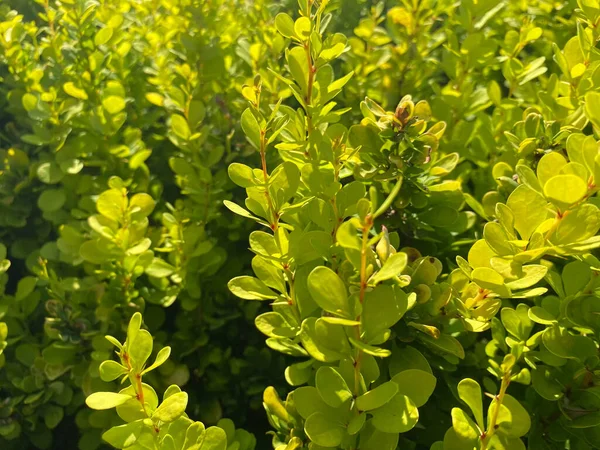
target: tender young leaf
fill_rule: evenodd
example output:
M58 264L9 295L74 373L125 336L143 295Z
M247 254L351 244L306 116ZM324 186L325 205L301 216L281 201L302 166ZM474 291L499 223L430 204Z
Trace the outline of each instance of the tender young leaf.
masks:
M128 373L128 369L120 364L114 361L109 360L102 363L99 368L100 376L103 381L109 382L114 380L127 373Z
M398 252L399 253L392 254L386 261L380 270L369 280L375 284L400 275L405 268L407 264L407 257L406 253Z
M110 409L123 404L133 397L130 395L126 395L110 392L98 392L92 394L86 398L86 403L90 408L100 410Z
M170 396L163 401L154 412L152 416L152 420L159 420L166 423L172 422L178 418L184 413L187 406L188 396L186 392L180 392Z

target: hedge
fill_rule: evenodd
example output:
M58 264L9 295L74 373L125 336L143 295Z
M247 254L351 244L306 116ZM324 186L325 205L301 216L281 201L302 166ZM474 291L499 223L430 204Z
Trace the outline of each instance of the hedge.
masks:
M298 1L244 0L19 0L0 6L0 272L0 436L4 448L98 448L226 450L276 449L414 450L585 450L600 447L599 261L600 94L599 1L303 0Z

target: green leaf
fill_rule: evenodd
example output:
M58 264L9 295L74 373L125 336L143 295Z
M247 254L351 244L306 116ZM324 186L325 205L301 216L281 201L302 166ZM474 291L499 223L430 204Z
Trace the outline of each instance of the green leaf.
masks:
M365 425L367 414L365 413L360 413L352 418L348 425L347 430L348 434L350 435L354 435L358 433L363 427Z
M45 212L54 212L60 210L66 201L66 192L62 189L48 189L44 190L38 199L37 204L40 209Z
M506 283L506 286L512 290L515 290L528 288L536 284L545 277L548 270L547 266L537 265L529 265L523 267L523 276L516 280Z
M187 120L182 116L178 114L173 114L170 119L171 121L171 131L176 135L184 140L188 140L191 136L191 131Z
M289 69L294 79L305 95L307 91L309 74L309 69L305 51L302 47L298 46L286 51L286 59L288 63Z
M592 123L595 127L600 128L600 93L593 91L588 91L585 95L585 113L587 117Z
M229 281L228 286L229 290L236 296L246 300L266 300L275 299L279 296L260 280L256 278L248 276L240 276Z
M412 400L416 407L420 407L426 404L431 395L432 395L436 385L436 379L431 373L416 369L407 369L409 370L402 371L393 376L391 381L398 385L400 394L408 396Z
M121 222L127 209L128 201L126 193L119 189L111 189L104 192L97 198L96 207L99 213L104 216L117 222Z
M429 335L430 334L419 333L418 337L428 345L435 349L451 354L461 359L465 359L465 353L464 349L458 340L451 336L445 334L441 334L437 339Z
M107 431L102 435L102 439L117 449L123 449L131 446L135 443L142 433L143 424L143 420L138 420L133 422L118 426L113 427Z
M380 270L375 273L375 274L369 281L375 284L389 279L400 275L401 273L406 267L408 260L406 253L402 252L398 252L389 256Z
M375 428L370 421L367 421L360 435L360 450L396 450L398 447L399 437L399 433L388 433L382 432Z
M561 398L564 394L562 385L560 383L559 378L554 372L552 368L542 365L538 365L535 370L532 370L531 375L532 381L532 385L536 392L543 398L550 401L555 401Z
M391 352L389 350L382 348L373 346L351 337L348 337L349 341L351 342L353 346L362 351L372 356L383 358L391 355Z
M19 280L17 284L17 288L15 294L15 300L20 301L24 299L30 295L34 291L38 281L38 278L30 276L25 276Z
M325 447L336 447L340 445L345 433L345 429L343 425L335 420L331 417L321 412L316 412L306 419L304 426L304 430L306 434L313 443Z
M130 395L126 395L110 392L98 392L92 394L86 398L86 402L87 406L93 409L100 410L110 409L123 404L133 397Z
M524 185L520 185L512 192L508 199L506 204L513 213L515 220L515 228L520 234L522 239L528 240L537 227L548 217L547 203L543 196L539 194L529 187Z
M324 310L342 317L349 318L353 318L352 311L350 306L345 284L336 273L326 267L321 266L316 268L308 275L308 288L312 297L319 306Z
M481 430L484 429L483 406L483 401L481 387L475 380L467 378L460 381L458 385L458 394L461 400L467 404L472 411L478 425Z
M288 14L284 13L279 13L275 18L275 25L280 34L281 34L285 37L289 38L296 37L296 34L294 26L294 22L292 18Z
M176 272L176 268L162 259L160 258L153 258L151 263L145 268L145 273L151 277L158 278L166 278Z
M46 405L44 413L44 422L47 427L52 430L58 426L62 420L64 416L64 409L61 407L53 405Z
M109 27L105 27L105 28L100 29L96 34L94 38L94 44L97 46L103 45L107 43L111 38L113 34L113 28Z
M326 366L319 368L316 374L315 384L324 402L333 407L336 408L352 398L352 394L340 373L332 367Z
M357 235L357 231L355 226L350 221L346 221L341 224L338 229L336 233L336 238L337 242L341 247L350 249L361 250L362 245L360 240Z
M152 420L159 420L166 423L172 422L178 418L184 413L187 406L188 396L186 392L180 392L170 396L161 403L152 415Z
M419 415L418 409L413 402L408 396L398 393L388 403L377 409L371 411L373 425L380 431L387 433L405 433L414 427L418 421Z
M576 175L556 175L548 180L544 187L544 193L546 197L562 211L567 209L584 198L587 193L587 186L586 182Z
M504 297L510 297L511 295L510 289L504 284L504 278L499 273L492 269L484 267L480 267L473 270L471 276L474 282L484 289L488 289Z
M64 176L64 174L60 168L59 165L53 162L45 162L40 165L37 169L37 175L39 179L43 182L47 184L55 184L62 180Z
M153 344L153 339L151 335L147 330L142 329L137 332L133 338L128 338L128 349L132 367L137 371L141 371L142 368L146 363L152 352Z
M388 285L379 285L374 289L365 293L363 304L363 312L361 318L365 335L364 339L367 342L379 335L384 330L391 327L399 321L406 312L408 308L408 297L400 288Z
M25 110L29 112L29 111L33 111L37 106L38 102L38 97L33 94L29 93L25 93L22 98L22 104Z
M88 99L88 95L87 94L84 90L77 87L75 85L73 82L68 82L63 84L63 90L69 95L75 98L83 100L87 100Z
M252 168L243 164L237 163L231 163L228 168L228 172L229 176L234 183L239 186L245 188L253 187L255 185L254 181L254 177Z
M498 425L501 432L511 437L520 437L527 434L531 426L531 420L529 415L520 403L510 395L505 394L500 408L498 412L496 424ZM490 405L488 412L488 427L491 417L495 414L495 410L497 407L497 401L495 398Z
M215 426L207 428L203 438L200 448L198 450L227 450L227 436L224 430Z
M392 381L384 383L360 396L356 400L357 408L361 411L368 411L379 408L391 400L395 396L399 389L398 384Z
M542 187L535 173L529 166L522 164L517 164L516 168L516 172L519 178L520 183L524 184L533 190L541 194L543 193Z
M108 113L113 115L117 114L123 110L126 106L125 101L122 97L112 95L107 97L102 100L102 105Z
M271 311L262 314L256 317L255 322L256 327L264 334L269 337L276 338L287 337L291 338L295 336L296 332L282 315L275 311Z
M556 325L546 328L542 336L545 347L553 354L561 358L574 359L584 362L589 358L596 354L596 347L593 341L588 337L577 335L571 335L565 328Z
M244 132L248 140L252 145L256 149L260 150L261 146L261 130L258 122L251 109L247 108L242 114L241 119L241 125Z
M156 203L153 198L149 195L145 193L138 193L131 197L129 204L129 210L132 216L135 220L139 220L145 218L151 214L155 207Z
M170 355L171 351L171 347L167 346L161 349L158 353L153 364L147 368L142 372L142 376L143 375L159 367L166 362Z
M477 426L469 416L460 408L453 408L451 412L453 429L456 435L456 437L463 441L467 441L465 444L478 440L482 430L478 429ZM468 449L472 447L464 447Z
M312 27L310 19L307 17L300 17L295 21L294 25L294 29L295 33L299 38L303 40L307 40L310 36L311 29Z
M120 364L114 361L109 360L101 363L99 368L100 376L103 381L109 382L114 380L127 373L128 373L128 369Z

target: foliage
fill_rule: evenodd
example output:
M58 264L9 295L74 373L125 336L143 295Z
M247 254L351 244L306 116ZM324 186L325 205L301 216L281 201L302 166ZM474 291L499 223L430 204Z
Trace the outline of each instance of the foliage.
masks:
M2 168L0 230L1 247L0 354L0 435L9 448L49 448L54 434L66 436L68 448L96 449L101 443L100 435L111 419L109 412L92 413L84 407L84 395L106 387L99 374L99 364L110 355L103 334L119 335L133 313L142 310L158 342L177 345L173 360L160 367L160 376L149 374L156 386L195 384L189 392L195 415L214 425L225 413L243 423L247 413L236 408L240 398L255 410L261 407L260 395L266 374L280 364L254 336L248 323L257 314L255 305L239 305L224 289L229 270L244 270L245 258L232 259L225 267L227 256L247 233L244 223L222 216L221 201L232 196L225 162L244 153L235 137L236 83L252 70L243 60L230 64L238 49L239 30L223 31L235 10L184 1L155 3L133 2L53 2L26 5L38 14L35 22L1 5L0 9L0 107ZM248 6L248 14L258 23L262 17ZM261 367L252 367L251 360L260 361Z
M542 2L406 2L388 9L381 3L354 29L355 37L326 33L333 5L300 1L298 18L282 13L275 17L276 28L288 41L285 70L275 75L290 88L295 102L274 104L261 98L264 85L259 77L243 92L250 105L240 118L249 143L259 151L261 163L257 169L235 162L228 167L231 179L248 193L243 206L226 201L227 208L267 228L250 234L255 277L243 276L231 279L229 289L244 300L270 301L273 310L258 316L255 323L272 349L301 359L286 368L286 380L294 389L282 401L272 387L264 392L265 407L275 431L273 446L278 450L303 448L394 449L398 447L444 449L595 448L600 445L597 435L597 339L594 321L599 219L596 176L600 159L595 135L600 124L596 116L596 26L600 9L597 2L578 2L579 9ZM351 101L336 110L335 96L350 99L367 94L357 119ZM481 382L491 400L485 416ZM554 13L566 16L563 22L543 17ZM386 106L402 95L396 107Z
M191 421L185 413L188 400L187 394L174 384L168 387L161 402L151 386L143 382L143 376L163 365L170 355L171 348L167 346L160 349L152 365L147 365L153 346L153 337L147 330L141 329L142 317L140 313L135 313L128 324L126 343L121 343L111 335L105 338L118 349L119 362L108 360L101 363L99 370L102 380L109 383L121 377L121 384L127 380L130 384L118 392L96 392L86 397L86 403L91 409L104 410L115 408L120 418L127 422L123 425L116 425L106 431L101 437L115 448L148 449L168 448L175 449L213 450L226 449L228 442L242 450L253 450L256 443L255 437L243 430L230 430L231 437L221 427L210 427L206 429L202 423Z
M600 117L598 31L600 4L596 1L303 0L55 1L14 1L0 8L0 151L2 155L0 197L0 435L10 448L57 446L51 435L77 435L79 449L96 449L103 440L118 448L254 448L254 438L223 415L257 432L258 449L267 425L256 421L256 408L264 405L275 450L338 448L348 450L424 449L445 450L591 449L600 447L598 300L600 206L598 199ZM214 427L191 421L184 411ZM109 358L116 345L119 363Z

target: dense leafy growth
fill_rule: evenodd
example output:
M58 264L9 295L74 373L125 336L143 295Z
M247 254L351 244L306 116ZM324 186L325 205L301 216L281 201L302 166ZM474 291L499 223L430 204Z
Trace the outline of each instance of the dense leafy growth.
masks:
M599 0L531 1L463 0L303 0L19 1L0 6L0 272L0 440L5 448L100 448L226 450L320 450L330 448L349 450L586 450L600 447L600 259L600 200L600 65ZM270 428L255 417L263 405Z

